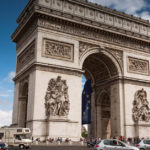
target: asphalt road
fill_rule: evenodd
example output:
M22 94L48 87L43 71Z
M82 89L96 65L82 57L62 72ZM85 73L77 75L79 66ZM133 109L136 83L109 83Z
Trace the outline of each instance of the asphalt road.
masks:
M29 149L27 150L92 150L92 148L88 148L85 146L33 146ZM9 150L21 150L17 147L11 147L13 148L9 148Z

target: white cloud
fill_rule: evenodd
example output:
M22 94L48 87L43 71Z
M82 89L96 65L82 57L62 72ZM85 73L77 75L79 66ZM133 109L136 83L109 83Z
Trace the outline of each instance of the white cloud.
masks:
M15 77L15 72L11 71L11 73L10 71L8 75L4 80L9 82L13 82L13 78Z
M12 122L12 111L8 111L0 110L0 127L7 125L10 125Z
M129 14L137 14L135 13L145 7L147 7L147 3L143 0L88 0L95 3L97 3L104 6L111 7L114 9L122 11Z
M7 94L1 94L0 92L0 97L9 97L9 95Z
M150 20L150 13L148 11L144 11L141 13L137 15L146 20Z
M5 106L9 107L7 106L12 106L12 101L6 100L0 100L0 107L7 107Z

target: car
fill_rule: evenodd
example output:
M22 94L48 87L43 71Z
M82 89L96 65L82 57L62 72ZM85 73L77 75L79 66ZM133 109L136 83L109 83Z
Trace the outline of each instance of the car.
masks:
M93 146L97 144L101 141L87 141L87 147L90 147L88 148L93 147L95 147Z
M95 145L93 150L139 150L137 147L131 146L121 141L114 139L106 139L102 140L98 143Z
M147 139L143 139L137 144L135 145L141 150L150 150L150 140L149 139L145 140Z
M8 149L8 145L6 143L2 142L0 142L0 150L7 150Z

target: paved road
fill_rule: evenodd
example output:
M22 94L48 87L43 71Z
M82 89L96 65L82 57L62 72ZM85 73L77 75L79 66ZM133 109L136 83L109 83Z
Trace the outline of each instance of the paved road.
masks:
M27 150L92 150L92 148L88 148L85 146L33 146L29 149ZM13 148L9 148L9 150L18 150L20 149L15 147Z

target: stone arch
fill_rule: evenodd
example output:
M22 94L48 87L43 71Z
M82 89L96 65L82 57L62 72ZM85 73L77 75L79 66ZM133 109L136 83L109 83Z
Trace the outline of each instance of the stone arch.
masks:
M80 67L81 69L83 65L85 60L86 60L86 58L93 54L99 54L99 53L103 54L109 58L114 64L118 71L118 75L121 76L123 72L123 69L118 59L110 52L106 49L105 48L97 47L94 47L87 49L85 52L84 51L80 57L80 61L79 59L80 63Z
M27 114L28 100L28 84L29 86L28 80L24 80L20 82L20 86L19 97L19 111L18 126L21 127L26 127L27 125Z
M97 134L98 137L106 138L110 138L111 136L111 104L110 97L107 91L106 90L102 90L99 95L97 99L97 108L99 112L100 113L96 115L98 115L97 117L102 121L99 121L97 127L98 125L98 129L100 125L100 129Z
M120 94L119 83L119 76L122 76L123 71L122 70L122 62L121 64L122 59L121 54L119 58L118 56L115 52L121 53L117 52L119 51L107 50L105 48L99 47L94 46L87 49L80 55L80 66L85 72L84 71L84 76L88 76L89 77L87 78L92 80L93 93L92 94L92 105L93 109L91 113L93 120L90 126L91 130L89 130L90 137L91 136L96 137L109 138L112 136L120 133L119 129L117 127L113 128L117 122L116 118L118 110L119 111L121 110L116 109L112 112L112 108L115 108L117 104L115 102L113 105L114 97L118 97L116 98L118 102L120 101L119 92ZM113 88L117 88L118 89L115 94L112 92ZM97 101L99 98L100 102L98 103ZM113 118L111 118L112 113L113 113ZM106 99L110 100L106 102ZM92 133L93 128L94 132ZM105 98L105 101L101 101L104 100ZM109 102L109 105L107 105L108 103Z

